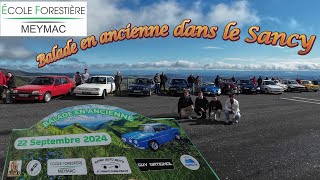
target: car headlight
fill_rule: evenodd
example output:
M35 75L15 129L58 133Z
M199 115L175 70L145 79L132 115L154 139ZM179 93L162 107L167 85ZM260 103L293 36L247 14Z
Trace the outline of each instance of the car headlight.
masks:
M132 139L130 139L129 142L132 143Z
M136 140L133 141L135 142L133 143L138 144L138 141Z
M126 142L126 138L122 138L122 141L125 142Z
M38 90L34 90L36 91L32 91L32 94L36 95L40 94L40 91Z
M218 89L218 93L221 93L221 89Z
M129 91L130 90L134 88L131 86L128 87Z
M98 88L94 88L91 90L96 91L100 91L100 89Z
M260 87L258 87L255 89L260 90Z
M12 93L18 93L18 90L13 90Z

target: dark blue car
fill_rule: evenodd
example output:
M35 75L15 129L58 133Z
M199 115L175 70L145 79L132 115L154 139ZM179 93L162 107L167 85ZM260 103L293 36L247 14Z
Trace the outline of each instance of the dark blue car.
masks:
M133 84L129 85L127 93L129 95L138 95L151 96L155 89L155 84L153 80L148 78L136 78Z
M185 79L179 78L173 78L175 79L171 79L169 89L169 94L172 95L179 95L183 94L185 89L190 90L190 89L189 85Z
M206 82L201 86L201 90L204 94L205 95L216 95L220 96L221 94L221 89L219 87L215 86L216 85L212 82Z
M171 141L177 139L175 140L179 140L181 139L181 135L180 131L176 128L173 128L167 125L160 123L154 123L150 124L143 124L139 126L139 130L137 131L132 132L128 133L122 135L122 141L125 143L133 146L140 149L149 149L149 148L154 151L158 150L160 145Z
M252 84L254 83L250 80L238 80L237 83L240 88L241 93L252 94L256 94L260 92L260 87L258 85Z

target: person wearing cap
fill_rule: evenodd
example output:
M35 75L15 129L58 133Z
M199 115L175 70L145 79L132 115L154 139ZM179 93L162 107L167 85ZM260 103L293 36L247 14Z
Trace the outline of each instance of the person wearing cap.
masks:
M88 72L88 71L87 67L85 70L84 68L84 74L82 74L82 81L83 83L87 82L90 76Z
M232 124L233 122L238 123L239 119L241 118L239 106L239 102L235 99L233 94L230 94L228 99L226 100L225 105L225 111L226 120L228 124ZM232 120L230 120L230 115L232 118Z
M190 98L190 94L188 90L184 90L184 93L180 98L178 102L178 112L180 116L180 118L185 118L192 119L191 115L194 110L194 104L191 97Z
M197 118L200 119L206 119L206 115L209 104L209 102L206 97L203 96L203 92L201 90L198 94L198 96L195 101L195 110L194 110L198 116Z
M217 120L219 121L221 116L222 108L222 104L220 100L214 95L212 98L212 101L210 101L209 106L209 119Z
M78 86L82 84L82 78L80 74L80 72L76 72L76 74L74 76L75 85Z

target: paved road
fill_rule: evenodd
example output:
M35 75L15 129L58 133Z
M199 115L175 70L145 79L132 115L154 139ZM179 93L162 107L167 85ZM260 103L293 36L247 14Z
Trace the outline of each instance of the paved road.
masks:
M236 97L239 101L242 116L241 123L229 126L218 123L215 124L197 120L177 120L193 142L208 161L221 179L316 179L320 179L320 92L316 93L312 92L306 93L286 93L282 95L240 95ZM9 133L12 128L28 128L46 116L62 108L82 104L105 104L119 107L151 117L175 117L177 112L176 107L178 97L174 97L158 96L140 98L138 97L117 97L109 96L106 100L96 99L76 99L68 97L64 97L52 100L49 104L35 103L14 104L10 105L0 104L0 166L1 174L10 137ZM224 104L226 97L221 95L220 98Z

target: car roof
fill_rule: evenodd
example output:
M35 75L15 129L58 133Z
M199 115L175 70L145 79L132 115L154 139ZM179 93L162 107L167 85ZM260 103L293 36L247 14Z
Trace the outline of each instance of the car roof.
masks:
M113 79L113 76L109 76L101 75L97 75L93 76L90 77L112 77Z
M41 78L45 77L54 78L63 78L61 77L65 78L69 78L67 76L63 76L49 75L44 75L40 76L36 76Z

